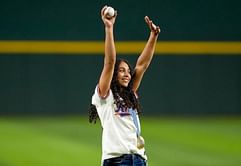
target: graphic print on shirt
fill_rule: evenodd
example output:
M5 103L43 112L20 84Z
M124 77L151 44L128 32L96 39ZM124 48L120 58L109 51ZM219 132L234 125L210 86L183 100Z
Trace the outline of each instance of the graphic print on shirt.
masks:
M115 115L119 115L121 117L126 116L130 116L131 114L128 107L126 105L123 99L123 98L118 95L117 95L118 97L114 103L115 107Z
M121 117L126 116L130 116L131 115L128 108L126 107L117 107L117 109L115 111L115 115L119 115Z

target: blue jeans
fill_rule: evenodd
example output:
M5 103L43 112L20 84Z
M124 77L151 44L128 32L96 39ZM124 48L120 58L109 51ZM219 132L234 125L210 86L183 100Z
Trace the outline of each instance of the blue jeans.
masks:
M125 154L119 157L112 158L104 160L103 166L145 166L147 165L145 159L143 159L140 155L134 154Z

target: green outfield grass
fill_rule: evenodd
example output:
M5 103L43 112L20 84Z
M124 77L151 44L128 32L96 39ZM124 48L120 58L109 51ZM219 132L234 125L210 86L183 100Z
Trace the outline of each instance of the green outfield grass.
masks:
M93 125L88 123L87 117L69 117L0 117L0 166L96 166L100 165L101 153L101 130L100 123ZM146 148L149 159L149 166L241 166L241 118L227 118L221 117L217 118L153 118L145 116L141 118L142 122L142 133L145 138L146 144Z

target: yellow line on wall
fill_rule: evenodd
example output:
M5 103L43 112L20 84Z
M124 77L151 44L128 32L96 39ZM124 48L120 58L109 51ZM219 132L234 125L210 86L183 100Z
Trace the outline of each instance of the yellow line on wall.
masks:
M6 41L0 40L0 54L20 54L24 53L31 54L104 54L104 42L98 41L11 41L13 40ZM197 41L189 42L167 42L161 41L156 43L156 48L155 53L158 54L191 54L189 55L196 54L237 54L235 55L241 54L241 42L195 42ZM118 41L120 42L116 42L116 49L118 54L139 54L143 49L145 45L145 41L132 41L122 42Z

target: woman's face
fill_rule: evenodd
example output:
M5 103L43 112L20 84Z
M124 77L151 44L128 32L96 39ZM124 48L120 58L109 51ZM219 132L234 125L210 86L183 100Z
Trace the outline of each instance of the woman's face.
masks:
M118 68L118 72L117 79L118 81L121 86L128 87L129 81L130 83L131 77L130 69L128 65L128 64L123 61L121 62L120 63Z

